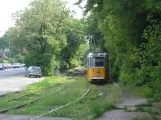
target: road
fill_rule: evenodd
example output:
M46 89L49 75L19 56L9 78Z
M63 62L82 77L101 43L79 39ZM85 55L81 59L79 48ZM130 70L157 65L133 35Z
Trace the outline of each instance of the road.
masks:
M38 82L42 80L44 78L33 78L35 77L29 78L25 77L26 70L23 68L17 68L15 69L8 69L4 71L1 71L0 69L0 95L3 95L10 92L14 92L19 91L25 88L27 85L32 84L36 82Z

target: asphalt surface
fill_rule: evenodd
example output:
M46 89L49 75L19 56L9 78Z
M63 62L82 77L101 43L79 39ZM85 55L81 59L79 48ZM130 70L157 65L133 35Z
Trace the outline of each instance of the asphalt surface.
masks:
M18 75L19 76L24 76L26 72L25 68L16 68L14 69L6 69L5 71L1 70L0 71L0 79L4 77L10 77Z
M7 69L4 71L0 70L0 95L2 95L12 92L14 92L22 90L27 86L30 84L32 84L40 81L44 78L33 78L35 77L29 78L25 77L26 72L25 68L18 68L14 69Z

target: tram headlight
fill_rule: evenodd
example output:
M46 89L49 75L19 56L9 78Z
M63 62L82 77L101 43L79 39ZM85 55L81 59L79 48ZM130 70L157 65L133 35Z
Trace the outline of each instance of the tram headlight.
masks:
M100 72L97 72L97 77L101 76L100 75Z

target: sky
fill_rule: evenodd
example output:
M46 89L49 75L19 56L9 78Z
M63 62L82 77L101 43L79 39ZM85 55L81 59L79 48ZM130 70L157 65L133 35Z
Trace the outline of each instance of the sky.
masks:
M14 22L12 20L12 13L15 13L17 11L22 10L26 7L27 7L30 1L33 1L31 0L0 0L0 36L2 36L8 28L14 26ZM76 6L72 4L78 1L76 0L64 0L68 2L67 7L70 8L72 11L73 9L76 13L74 17L78 18L79 20L82 16L82 9L81 9L77 6Z

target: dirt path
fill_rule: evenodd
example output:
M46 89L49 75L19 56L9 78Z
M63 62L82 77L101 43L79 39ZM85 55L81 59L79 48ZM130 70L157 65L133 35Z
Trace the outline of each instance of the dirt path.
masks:
M125 92L122 97L119 101L120 102L115 104L116 108L115 110L108 111L106 112L99 118L96 120L133 120L131 119L135 117L137 118L141 118L146 117L146 113L140 112L125 112L125 106L132 111L134 111L132 110L136 108L133 106L141 104L146 104L147 102L147 100L145 99L139 99L130 95L129 93Z

